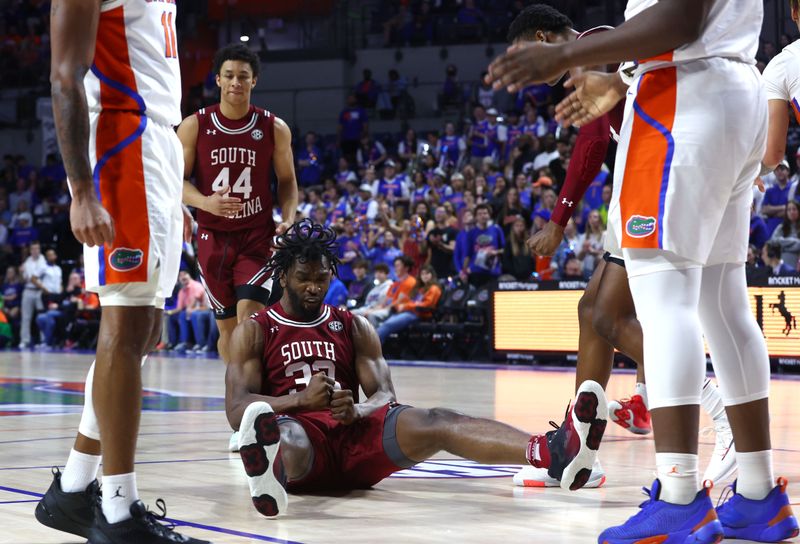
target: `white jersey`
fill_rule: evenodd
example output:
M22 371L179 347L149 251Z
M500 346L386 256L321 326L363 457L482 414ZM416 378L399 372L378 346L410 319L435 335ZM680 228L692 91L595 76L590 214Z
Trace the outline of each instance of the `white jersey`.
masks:
M796 41L786 47L770 61L763 73L767 97L768 100L781 100L790 103L796 118L800 123L800 41Z
M647 59L639 59L638 74L651 70L695 60L716 57L732 59L754 65L758 46L763 17L763 5L761 0L716 0L712 6L705 25L699 38L672 51ZM628 20L656 4L658 0L628 0L624 18Z
M160 124L178 125L180 121L181 84L175 27L176 9L175 0L106 0L102 2L93 63L84 80L89 110L95 112L106 110L130 111L144 114Z

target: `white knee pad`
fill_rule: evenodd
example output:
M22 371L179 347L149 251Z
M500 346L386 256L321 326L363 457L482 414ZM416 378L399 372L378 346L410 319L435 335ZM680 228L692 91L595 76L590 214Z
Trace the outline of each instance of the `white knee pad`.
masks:
M768 397L770 373L768 352L764 338L751 312L746 283L744 263L727 263L704 267L703 272L700 305L700 318L709 346L723 401L727 406L747 403Z
M649 404L650 409L666 407L699 404L705 373L705 358L698 309L702 269L695 267L685 269L648 272L628 277L637 315L643 331L643 352Z
M79 433L91 439L100 441L100 432L98 423L93 404L93 400L92 396L94 371L96 362L94 360L87 374L85 385L84 405L78 429ZM141 366L145 364L148 355L144 355L142 358Z

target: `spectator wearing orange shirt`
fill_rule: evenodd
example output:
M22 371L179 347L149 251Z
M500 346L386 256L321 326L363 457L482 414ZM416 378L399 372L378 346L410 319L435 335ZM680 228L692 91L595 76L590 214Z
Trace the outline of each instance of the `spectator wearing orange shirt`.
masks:
M437 282L435 271L431 265L424 265L421 269L420 275L407 300L393 304L392 309L395 313L391 314L379 327L377 332L382 344L391 334L404 330L417 321L431 319L440 299L442 292Z

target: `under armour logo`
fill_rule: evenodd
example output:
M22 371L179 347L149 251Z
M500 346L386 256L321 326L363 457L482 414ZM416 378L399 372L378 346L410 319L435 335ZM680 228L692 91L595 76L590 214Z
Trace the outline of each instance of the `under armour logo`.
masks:
M208 240L208 234L206 233L202 233L201 235L201 239L204 240Z
M270 327L270 334L272 334L278 331L279 329L279 327L277 325L275 326Z
M207 129L206 131L207 135L216 135L216 132L218 132L214 129Z
M569 201L565 198L562 199L562 204L563 204L570 208L573 206L573 201Z
M118 486L118 488L117 488L114 496L110 498L113 498L111 499L118 498L125 498L125 496L121 494L121 492L122 486Z

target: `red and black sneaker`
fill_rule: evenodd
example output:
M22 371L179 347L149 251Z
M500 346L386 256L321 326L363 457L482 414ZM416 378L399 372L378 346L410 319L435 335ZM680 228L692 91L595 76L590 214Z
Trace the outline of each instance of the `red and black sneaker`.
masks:
M587 379L578 389L575 400L567 410L564 423L555 430L547 433L547 444L550 457L549 476L560 481L562 489L577 490L584 486L590 478L592 470L607 422L608 414L607 402L603 388L596 382Z
M239 452L246 472L254 506L263 516L272 517L285 513L288 505L288 498L285 488L286 482L280 456L280 432L277 416L267 402L254 402L247 407L242 418L239 431Z
M650 414L641 395L634 395L628 399L617 400L609 402L609 415L610 419L622 427L635 434L642 435L649 434L652 430Z

